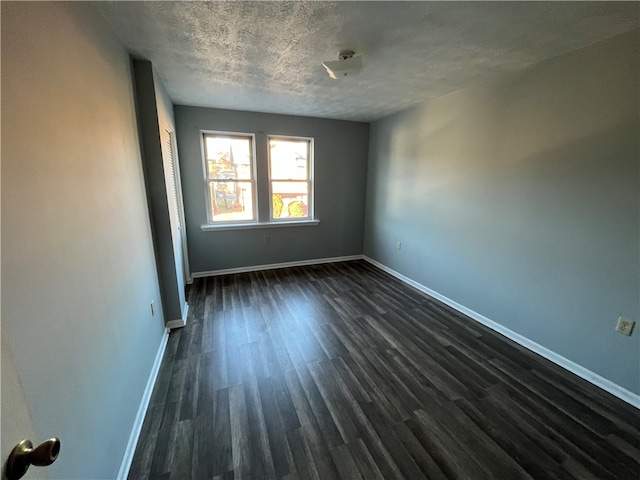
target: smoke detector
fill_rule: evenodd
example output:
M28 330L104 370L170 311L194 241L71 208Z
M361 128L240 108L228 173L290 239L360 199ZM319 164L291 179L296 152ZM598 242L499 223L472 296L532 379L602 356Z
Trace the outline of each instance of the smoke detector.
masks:
M326 61L322 63L331 78L336 79L349 76L360 72L362 68L362 55L356 55L352 50L343 50L338 53L338 60L332 61Z

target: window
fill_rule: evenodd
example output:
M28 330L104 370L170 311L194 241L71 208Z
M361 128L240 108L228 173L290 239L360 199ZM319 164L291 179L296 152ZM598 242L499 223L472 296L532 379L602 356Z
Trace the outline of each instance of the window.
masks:
M235 224L256 221L256 203L255 194L256 190L254 152L254 136L249 134L238 134L203 132L203 147L206 188L208 224L229 223Z
M313 205L313 138L268 135L265 142L259 141L257 145L265 145L256 150L255 136L251 134L208 131L201 131L207 217L207 224L202 226L202 230L228 229L283 226L292 224L315 225L320 221L314 218Z
M269 154L269 173L271 205L271 212L270 217L272 221L286 220L291 221L309 219L313 218L312 208L313 204L312 162L313 140L306 138L282 137L269 136L268 140Z

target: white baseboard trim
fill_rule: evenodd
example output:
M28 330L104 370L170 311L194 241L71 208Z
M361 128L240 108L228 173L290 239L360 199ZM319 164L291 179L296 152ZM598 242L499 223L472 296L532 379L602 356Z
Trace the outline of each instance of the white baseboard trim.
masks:
M166 328L170 330L186 326L187 322L188 313L189 305L186 301L184 306L182 314L182 318L168 321L166 324Z
M117 480L126 480L129 472L139 438L154 386L159 372L169 335L169 330L165 329L145 388L125 451L117 476Z
M243 273L266 270L300 266L314 265L319 264L340 262L364 259L363 255L353 255L349 256L345 256L316 259L270 264L258 265L243 267L217 270L198 272L192 272L192 278L199 278L229 274Z
M467 316L521 345L606 391L635 407L640 409L640 395L634 393L564 357L533 341L474 311L469 309L380 263L366 256L362 256L364 260L404 282L444 303Z

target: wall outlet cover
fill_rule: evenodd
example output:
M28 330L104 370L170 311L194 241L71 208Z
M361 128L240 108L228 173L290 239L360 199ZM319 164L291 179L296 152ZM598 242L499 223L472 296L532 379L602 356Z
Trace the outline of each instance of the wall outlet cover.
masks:
M618 318L616 326L616 331L625 335L631 336L634 327L636 322L627 317L622 316Z

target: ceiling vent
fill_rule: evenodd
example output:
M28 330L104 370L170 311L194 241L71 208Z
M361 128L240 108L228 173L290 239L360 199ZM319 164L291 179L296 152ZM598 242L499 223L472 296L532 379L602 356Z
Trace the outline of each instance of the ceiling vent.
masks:
M352 50L344 50L339 52L337 61L326 61L322 63L331 78L336 79L354 75L362 70L362 55L356 55Z

